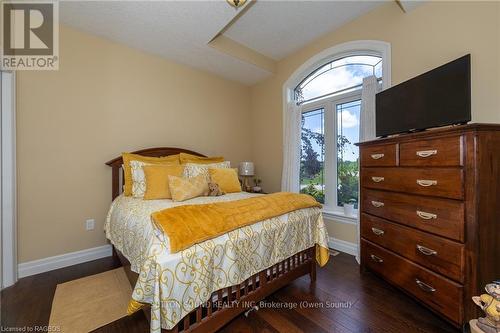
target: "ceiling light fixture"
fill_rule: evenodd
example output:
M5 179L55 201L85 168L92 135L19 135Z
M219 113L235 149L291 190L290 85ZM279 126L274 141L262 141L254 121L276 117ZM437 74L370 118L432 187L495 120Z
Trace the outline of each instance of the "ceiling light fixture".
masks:
M227 0L228 3L232 6L236 8L243 6L246 2L246 0Z

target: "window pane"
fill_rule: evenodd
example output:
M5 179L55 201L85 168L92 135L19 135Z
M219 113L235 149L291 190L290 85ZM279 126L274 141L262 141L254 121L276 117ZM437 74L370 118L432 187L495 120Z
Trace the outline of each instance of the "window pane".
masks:
M374 67L375 71L375 76L378 78L382 78L382 61L381 61Z
M320 74L302 88L302 94L305 101L321 96L340 91L351 87L355 87L361 84L364 77L368 76L373 74L373 67L365 65L346 65L331 69Z
M297 102L300 103L315 99L327 95L333 95L349 91L360 89L363 77L376 74L379 78L382 73L382 62L380 57L364 55L366 56L351 56L336 60L320 67L314 71L307 77L296 87L295 91Z
M349 102L336 105L337 121L337 203L338 206L343 206L344 203L353 203L357 210L358 194L359 172L358 170L359 154L358 148L353 144L359 141L359 125L361 100Z
M300 192L312 195L319 203L324 203L324 108L302 113L301 148L300 179Z

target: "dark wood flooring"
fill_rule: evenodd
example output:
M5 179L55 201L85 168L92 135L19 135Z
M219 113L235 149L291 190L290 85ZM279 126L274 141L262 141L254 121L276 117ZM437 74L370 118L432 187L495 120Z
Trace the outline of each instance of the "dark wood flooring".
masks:
M308 276L302 277L274 294L266 300L267 307L251 313L246 317L242 315L236 318L220 331L225 333L242 332L387 332L403 333L410 332L458 332L453 327L403 293L397 290L370 272L359 274L359 267L352 256L341 254L332 258L326 268L318 269L317 282L311 286ZM3 290L1 294L1 318L2 332L7 327L43 326L48 324L52 300L57 284L116 268L120 265L110 257L21 279L15 286ZM142 311L131 316L125 317L93 332L98 333L116 333L149 332L149 325ZM307 306L300 306L303 301L307 301ZM313 308L317 303L324 308ZM327 309L327 304L338 307ZM287 310L286 306L298 306Z

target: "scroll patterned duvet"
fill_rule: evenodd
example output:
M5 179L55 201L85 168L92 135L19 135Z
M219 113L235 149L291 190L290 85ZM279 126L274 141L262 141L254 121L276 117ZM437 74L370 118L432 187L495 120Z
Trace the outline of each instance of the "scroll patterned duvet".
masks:
M253 275L299 252L316 245L318 249L317 262L322 266L328 261L327 236L320 208L316 207L300 209L233 230L217 237L196 244L176 253L171 253L169 239L151 220L151 214L164 209L182 205L202 204L243 199L258 195L242 192L216 197L201 197L182 202L174 202L170 200L144 200L120 195L112 204L105 223L106 236L116 248L130 261L132 270L139 274L132 296L128 312L136 310L143 304L151 304L151 332L159 333L161 328L171 329L186 315L194 309L208 300L214 291L241 283Z

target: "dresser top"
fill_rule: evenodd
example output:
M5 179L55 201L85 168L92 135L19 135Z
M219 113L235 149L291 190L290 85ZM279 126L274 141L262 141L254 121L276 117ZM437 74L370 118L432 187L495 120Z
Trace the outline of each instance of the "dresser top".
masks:
M444 136L448 135L473 131L500 131L500 124L476 123L470 123L470 124L450 126L429 129L412 133L404 133L393 135L387 137L356 143L357 146L362 146L372 144L386 143L390 143L397 142L403 140L411 140L431 137L438 136Z

